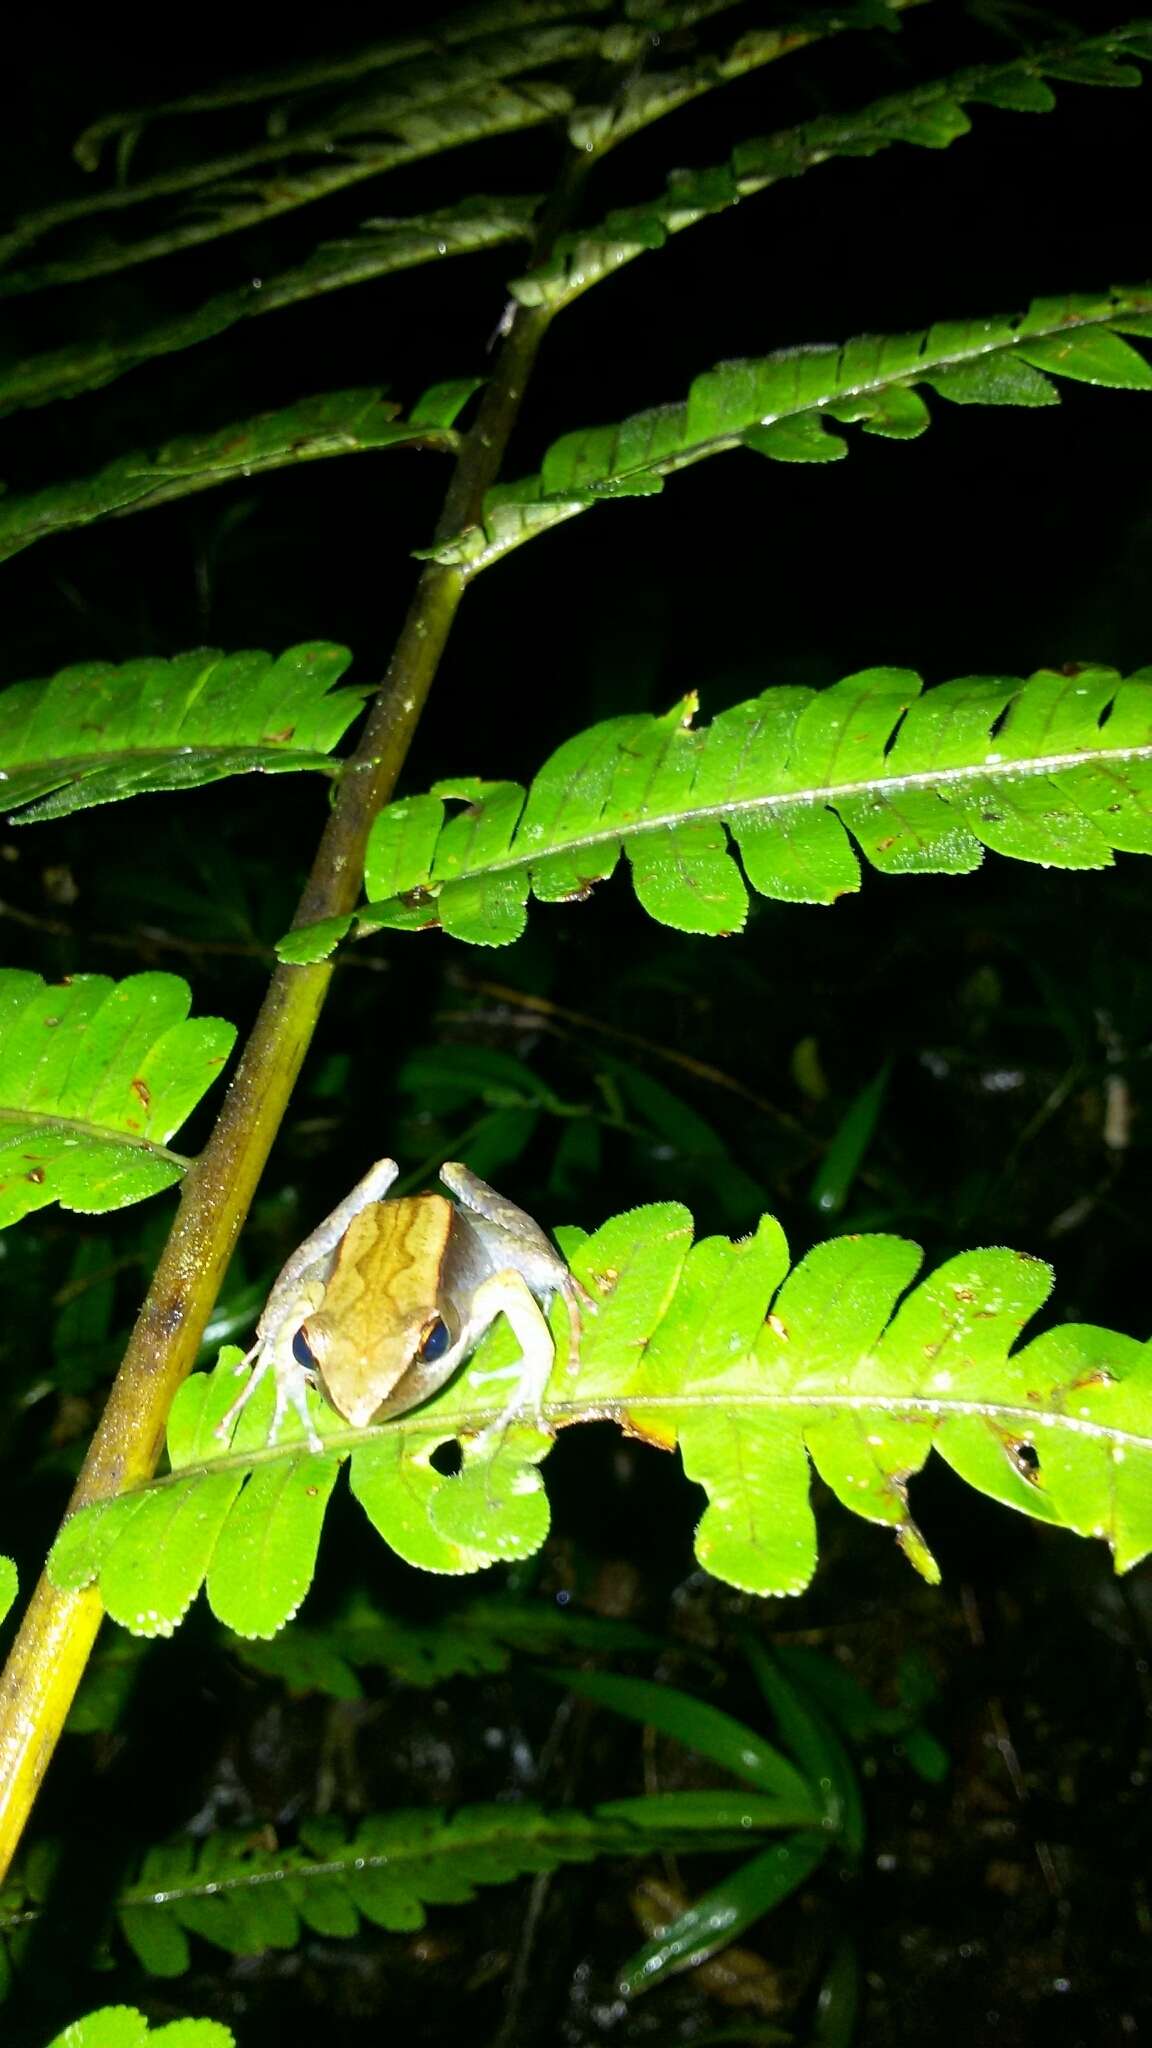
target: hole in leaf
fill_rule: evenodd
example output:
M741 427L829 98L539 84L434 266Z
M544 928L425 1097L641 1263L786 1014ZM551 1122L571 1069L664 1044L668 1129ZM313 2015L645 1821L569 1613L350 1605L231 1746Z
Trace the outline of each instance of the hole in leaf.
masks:
M1009 1443L1006 1447L1022 1477L1039 1484L1040 1472L1040 1459L1035 1446L1025 1441L1015 1441Z
M430 1462L434 1470L443 1477L458 1477L462 1469L463 1459L460 1443L455 1439L437 1446L431 1455Z
M907 706L899 715L884 745L883 755L885 759L892 753L908 713Z

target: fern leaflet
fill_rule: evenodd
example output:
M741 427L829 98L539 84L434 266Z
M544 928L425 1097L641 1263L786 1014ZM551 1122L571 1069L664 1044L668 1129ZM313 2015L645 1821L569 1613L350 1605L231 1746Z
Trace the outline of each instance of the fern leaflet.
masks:
M0 972L0 1228L53 1202L87 1214L103 1213L135 1202L178 1181L186 1164L166 1143L217 1077L235 1039L235 1027L219 1018L188 1018L191 994L179 976L145 972L115 982L101 975L78 975L55 987L31 972L4 968Z
M451 454L459 444L451 422L481 380L456 380L425 392L405 422L397 418L401 408L372 390L321 394L277 411L204 434L180 436L152 453L120 456L88 478L53 485L33 494L5 496L0 502L0 561L49 535L177 499L227 483L309 461L403 445L429 446Z
M335 771L329 754L361 709L366 691L354 686L332 692L351 659L346 649L319 643L290 648L277 658L256 651L227 655L202 649L170 660L145 658L119 665L95 662L65 669L49 680L12 684L0 696L0 782L5 806L22 812L12 823L31 823L144 793L196 787L242 772Z
M472 575L539 533L607 499L659 493L665 476L709 457L743 447L780 461L829 462L848 453L844 438L828 430L827 422L862 425L863 431L897 440L917 438L930 424L930 412L914 387L923 383L954 404L1052 405L1060 401L1052 376L1118 388L1152 390L1152 367L1121 335L1152 335L1152 284L1096 296L1077 294L1035 300L1023 315L941 322L910 335L860 336L840 346L806 346L763 357L722 363L694 380L686 401L646 410L614 425L570 432L551 445L537 474L490 489L482 523L419 552L417 557L459 566Z
M859 850L871 866L887 874L967 873L980 866L985 847L1014 858L1073 869L1111 866L1114 851L1152 852L1152 669L1123 680L1111 669L1087 666L1069 672L1041 671L1028 678L963 677L925 692L913 671L885 668L863 671L819 692L801 687L775 687L695 728L692 696L663 717L625 714L565 741L525 791L519 784L449 778L380 812L369 842L364 880L371 900L357 913L303 927L280 941L281 956L299 963L323 957L349 931L437 926L467 943L496 946L513 942L525 927L529 894L546 903L584 897L627 856L639 903L655 920L683 931L717 936L739 931L748 913L748 888L773 899L826 905L860 886Z
M1137 1341L1094 1326L1063 1325L1012 1349L1052 1286L1048 1266L1003 1248L962 1253L916 1285L918 1247L885 1235L833 1239L815 1247L792 1271L780 1226L766 1217L752 1239L691 1241L691 1217L679 1204L657 1204L614 1218L590 1239L560 1232L575 1271L601 1305L585 1331L578 1379L556 1370L543 1409L553 1428L607 1416L661 1449L675 1448L711 1499L696 1536L699 1560L717 1576L753 1593L799 1593L816 1567L816 1531L809 1500L809 1461L852 1512L891 1528L918 1569L934 1580L936 1565L908 1510L907 1483L934 1450L978 1490L1039 1520L1108 1540L1121 1571L1152 1550L1152 1353ZM214 1433L235 1396L235 1349L180 1389L169 1422L170 1478L80 1511L60 1532L48 1567L57 1586L97 1583L111 1616L139 1634L170 1634L204 1582L215 1614L241 1636L271 1636L296 1612L312 1579L324 1510L341 1462L348 1457L351 1490L380 1534L410 1564L453 1575L534 1553L545 1537L549 1514L538 1471L552 1438L519 1424L497 1439L483 1433L501 1411L500 1374L519 1354L502 1323L451 1385L421 1410L378 1428L353 1432L314 1395L311 1416L325 1448L307 1452L294 1417L276 1448L265 1444L274 1390L265 1380L240 1418L225 1456ZM438 1448L458 1437L464 1446L463 1471L448 1478L432 1462Z

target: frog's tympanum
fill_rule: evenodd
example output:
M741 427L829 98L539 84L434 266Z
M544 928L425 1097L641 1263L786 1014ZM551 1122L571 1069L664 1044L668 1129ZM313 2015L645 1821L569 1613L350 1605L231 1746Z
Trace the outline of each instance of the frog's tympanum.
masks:
M383 1200L400 1171L392 1159L382 1159L290 1258L276 1281L258 1324L256 1342L243 1363L253 1368L242 1395L219 1427L223 1437L268 1369L276 1376L276 1402L268 1440L274 1443L287 1408L299 1413L314 1449L320 1444L307 1412L305 1387L318 1384L335 1410L356 1429L399 1414L423 1402L446 1382L499 1314L504 1313L521 1348L516 1390L499 1423L523 1412L537 1417L556 1351L543 1308L560 1292L568 1306L570 1367L577 1363L581 1303L590 1300L536 1222L459 1163L445 1162L439 1177L455 1199L434 1193Z

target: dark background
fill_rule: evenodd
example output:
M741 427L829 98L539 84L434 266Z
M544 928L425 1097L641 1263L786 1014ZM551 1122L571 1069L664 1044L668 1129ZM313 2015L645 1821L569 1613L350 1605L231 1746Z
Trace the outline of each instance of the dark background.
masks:
M688 939L646 922L619 876L588 905L538 909L514 953L470 954L436 934L361 947L339 973L236 1287L256 1282L380 1151L454 1157L462 1128L396 1082L405 1058L427 1041L511 1052L580 1114L528 1124L505 1184L544 1220L594 1223L632 1202L679 1195L706 1229L744 1230L771 1207L798 1254L829 1230L809 1198L819 1160L854 1094L891 1060L890 1092L864 1170L834 1227L897 1229L938 1259L965 1245L1006 1242L1055 1261L1054 1314L1146 1334L1149 995L1147 880L1124 855L1112 871L1072 876L994 860L967 880L864 878L861 894L820 912L755 901L741 940ZM871 1789L874 1860L855 1889L830 1874L754 1937L804 2000L818 1928L848 1927L869 1992L860 2040L911 2044L933 2026L969 2040L1111 2043L1147 2024L1148 1575L1114 1582L1106 1552L991 1509L934 1466L914 1488L914 1510L946 1567L945 1588L929 1594L878 1532L820 1499L823 1564L803 1600L752 1606L693 1571L694 1495L669 1461L591 1428L562 1440L549 1466L557 1536L534 1584L544 1599L560 1584L673 1634L687 1603L722 1658L738 1622L845 1651L881 1694L909 1645L933 1665L952 1777L931 1791L884 1763ZM773 683L826 684L864 665L906 663L928 679L1094 660L1130 669L1151 660L1152 412L1145 395L1062 385L1059 413L932 406L933 427L913 445L853 434L847 461L809 468L729 455L671 479L662 497L605 506L512 555L468 595L402 788L456 772L527 778L561 738L609 712L661 708L697 688L705 717ZM974 133L941 153L908 149L824 166L681 235L575 304L550 332L506 473L533 469L552 435L681 396L694 373L728 356L1023 307L1032 297L1147 277L1147 96L1064 84L1048 116L974 109ZM63 1747L36 1823L69 1839L69 1903L11 2012L32 2043L81 2009L116 1998L230 2019L246 2044L275 2039L298 2013L348 2044L374 2039L382 1999L410 2040L439 2041L466 2009L479 2039L494 2036L506 1977L474 1961L514 1945L517 1889L434 1914L435 1957L380 1937L241 1966L201 1949L196 1981L157 1988L117 1956L110 1978L86 1968L105 1892L146 1842L204 1812L253 1825L305 1805L326 1703L285 1704L228 1663L202 1617L151 1655L122 1734ZM4 565L3 681L48 674L70 660L335 639L351 646L357 679L381 674L445 487L440 459L405 450L309 466L47 542ZM250 1020L325 814L320 782L251 780L0 836L6 960L51 974L160 965L189 975L198 1008ZM431 381L480 371L518 252L499 251L405 274L252 322L77 401L13 418L0 429L0 470L14 491L86 472L117 453L335 388L382 382L406 405ZM470 192L546 189L560 140L544 130L420 164L255 234L4 308L6 354L137 325L293 260L374 212L404 215ZM362 11L331 8L305 28L232 20L142 42L103 32L31 50L0 146L9 213L82 188L67 151L97 112L176 96L212 79L354 43ZM587 191L587 218L659 190L670 165L717 162L735 139L859 103L1015 46L955 5L912 12L898 35L843 36L714 95L608 157ZM5 1485L24 1577L46 1546L100 1393L100 1379L46 1393L53 1299L84 1223L51 1214L11 1237ZM723 2019L687 1979L612 2017L611 1966L636 1945L624 1873L559 1878L563 1914L533 1968L514 2039L693 2039ZM508 1794L514 1730L540 1755L555 1706L522 1674L482 1692L456 1683L436 1707L456 1797ZM337 1513L310 1619L354 1576L403 1613L432 1614L466 1595L388 1567L347 1508ZM371 1726L362 1767L368 1806L445 1796L412 1731L428 1702L413 1693ZM604 1076L616 1057L675 1093L661 1129L631 1095L623 1125L604 1120ZM628 1743L593 1742L567 1796L580 1802L631 1789ZM110 1227L128 1316L164 1202ZM547 996L585 1021L541 1025L484 980ZM1123 14L1087 6L1062 15L1100 29ZM1105 1143L1106 1110L1127 1110L1123 1145ZM495 1762L480 1758L487 1724L505 1728ZM717 1067L745 1094L708 1082L688 1062ZM427 15L396 8L376 33Z

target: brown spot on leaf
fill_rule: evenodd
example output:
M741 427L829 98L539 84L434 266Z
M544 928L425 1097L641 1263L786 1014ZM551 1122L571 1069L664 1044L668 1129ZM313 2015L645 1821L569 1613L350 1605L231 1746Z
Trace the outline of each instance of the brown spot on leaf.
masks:
M42 1185L47 1177L43 1166L35 1166L29 1170L25 1176L26 1180L36 1185Z
M634 1418L624 1414L620 1419L623 1434L662 1450L673 1450L676 1442L675 1427L661 1422L654 1417L642 1416Z
M131 1085L132 1090L146 1109L151 1107L152 1097L147 1084L140 1076L133 1078Z

